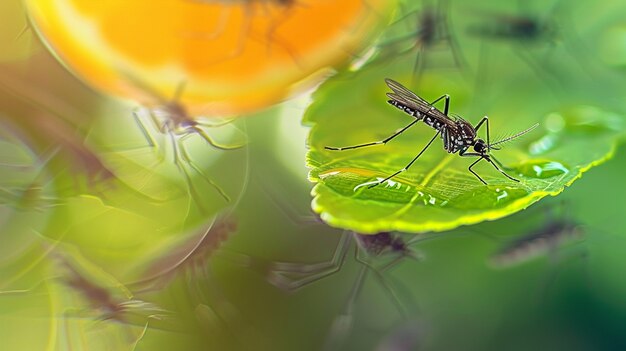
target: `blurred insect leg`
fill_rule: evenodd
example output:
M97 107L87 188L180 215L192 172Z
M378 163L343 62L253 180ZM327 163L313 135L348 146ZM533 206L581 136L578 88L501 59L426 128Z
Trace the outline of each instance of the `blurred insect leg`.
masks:
M247 2L244 4L236 4L224 3L219 6L223 6L218 23L214 31L210 35L206 36L195 34L190 37L192 38L205 41L210 41L218 38L225 31L234 6L243 6L243 21L242 28L234 48L222 56L216 58L204 63L207 65L213 65L221 63L240 56L245 51L247 38L251 32L252 24L254 13L254 2Z
M241 30L235 50L231 51L226 57L218 62L234 58L239 56L245 51L247 38L250 34L252 29L252 22L255 15L254 2L248 2L247 4L243 5L244 9L242 30ZM223 5L226 6L233 6L231 5Z
M393 288L388 284L383 274L378 269L374 267L363 258L359 256L361 251L357 246L355 249L355 260L366 267L374 274L382 287L386 290L390 297L392 302L402 317L407 318L408 314L397 295Z
M367 274L368 268L366 265L362 265L343 309L338 316L334 318L329 334L324 344L323 350L340 350L343 343L347 338L352 328L353 322L354 305L363 286ZM358 251L358 247L354 248L359 252Z
M85 337L86 336L83 330L77 330L72 332L73 328L71 327L70 322L73 319L88 319L95 324L89 327L94 327L98 323L104 321L93 318L93 314L91 314L86 310L73 307L69 308L66 308L62 313L61 317L63 321L63 326L64 332L66 339L67 350L72 351L73 339L79 338L80 342L80 346L79 350L89 350L88 343ZM73 335L77 335L76 337Z
M424 148L423 148L417 156L402 169L396 172L382 180L368 187L370 189L379 185L383 183L401 173L407 170L428 148L437 137L440 133L439 129L437 132Z
M24 26L16 36L14 40L17 41L23 37L28 31L30 31L34 34L33 25L29 16L28 12L24 11L24 18L25 22Z
M563 85L554 69L548 69L541 64L547 62L536 58L525 48L520 45L516 45L514 51L518 56L530 69L538 79L545 83L551 93L559 97L557 93Z
M231 336L231 339L237 341L237 349L250 350L255 349L254 343L261 338L260 333L244 316L240 310L231 302L215 277L214 273L211 269L211 265L205 265L203 268L206 272L205 276L208 277L208 283L211 289L210 293L216 306L216 311L223 322L225 328Z
M220 288L219 284L212 271L209 263L204 259L200 259L195 264L193 270L196 274L190 274L191 279L195 281L199 296L201 296L201 303L209 304L216 307L215 309L218 315L223 321L239 314L234 306L228 302ZM228 315L225 318L224 314Z
M489 69L490 65L489 59L490 57L490 46L486 43L487 39L481 39L479 43L478 54L476 68L476 72L473 86L476 93L472 96L473 101L479 102L491 93L491 92L483 90L487 87L493 86Z
M149 326L149 320L148 320L145 325L141 332L136 339L133 344L132 351L134 351L136 350L139 343L145 336Z
M28 21L25 25L16 36L14 40L17 41L21 39L22 37L23 36L32 29L29 22Z
M267 185L266 182L261 181L260 187L262 191L271 202L281 213L285 217L297 226L323 224L318 216L312 214L309 205L309 215L300 214L295 207L296 204L292 202L288 203L283 199L279 199L276 194L281 192L271 189L271 185Z
M159 144L149 131L146 125L139 114L139 111L143 110L146 111L145 109L135 108L132 113L133 114L133 118L145 140L147 142L147 146L153 150L156 155L159 164L164 161L165 156L164 152L159 149ZM159 124L152 112L148 111L149 120L155 130L161 131ZM138 147L143 148L144 146Z
M448 10L448 0L443 0L439 2L439 6L438 13L440 14L441 18L439 22L440 28L438 33L443 33L442 40L447 42L453 57L453 59L457 68L463 68L468 67L467 62L461 50L458 42L454 36L450 34L450 20L446 13Z
M188 280L190 288L193 288L198 298L199 305L204 305L204 308L209 310L211 313L204 316L213 319L209 321L215 329L220 331L220 334L228 333L233 340L239 340L237 333L238 326L232 323L242 320L241 314L233 304L232 305L219 286L219 283L212 272L211 267L205 260L199 260L192 270L197 273L188 274Z
M351 235L347 233L343 233L341 238L336 248L332 258L328 261L311 264L305 264L290 262L272 262L268 276L268 280L274 285L284 290L293 291L338 272L342 268L350 245ZM293 275L304 276L299 278L294 278Z
M65 345L61 344L62 349L64 345L69 351L74 350L73 345L72 337L72 333L70 333L70 325L68 316L64 312L63 319L63 326L65 338ZM78 334L80 338L83 342L82 343L82 347L84 347L80 349L85 349L86 343L84 340L82 333L75 333Z
M381 267L378 268L379 271L383 273L389 271L395 267L405 259L408 258L412 259L416 261L420 261L420 257L416 251L412 250L408 253L405 253L398 255L393 259L392 260Z
M206 210L202 204L203 202L202 200L203 198L198 192L191 177L187 171L181 159L182 155L181 149L185 150L184 146L181 142L180 146L176 140L176 136L172 133L168 133L170 137L172 145L173 150L174 164L178 169L185 179L189 193L191 197L198 207L202 212L206 212ZM210 184L214 184L211 181Z
M420 85L423 71L425 66L425 62L427 59L427 52L425 44L419 42L418 46L418 50L413 64L412 71L411 79L410 81L412 85Z
M548 272L541 278L541 282L537 290L536 294L538 302L544 301L547 297L549 290L553 287L561 273L560 271L566 263L569 263L574 260L579 260L583 261L583 272L584 278L589 285L590 273L584 268L587 266L589 253L586 248L579 249L578 251L565 257L559 251L563 249L555 242L551 244L548 250Z
M385 144L399 135L415 124L420 120L416 119L406 126L398 130L390 136L380 141L372 142L344 147L335 147L325 146L325 149L329 150L340 151L359 148L364 147L376 145L380 145Z
M203 120L196 120L196 123L201 126L211 128L215 128L224 126L233 123L236 119L234 118L230 118L232 119L226 119L220 122L214 123L208 123L207 121Z
M223 150L233 150L241 148L247 145L247 144L225 145L217 142L206 133L203 129L196 126L193 130L195 132L203 139L212 146L218 149ZM186 135L190 135L192 134L188 134Z
M297 66L303 68L303 66L300 62L298 56L297 56L293 47L277 34L278 28L290 18L293 14L293 5L289 4L290 5L280 5L285 8L281 12L279 18L271 20L265 34L265 41L267 53L271 56L272 52L272 43L277 43L291 58ZM268 10L271 16L271 11Z
M353 23L340 29L344 34L353 35L354 33L358 33L364 30L364 26L371 23L371 22L367 20L370 16L374 16L378 21L385 17L380 11L367 0L361 0L361 9L359 14L355 15ZM340 48L345 54L352 57L356 61L367 61L372 56L367 54L371 51L362 47L358 49L362 50L365 49L364 52L355 52L353 47L348 48L345 42L342 42ZM363 65L358 65L356 66L360 67Z
M204 40L215 40L226 31L227 24L232 12L232 5L224 4L220 11L218 20L212 32L206 34L204 33L200 34L196 34L195 36L200 38ZM191 1L194 2L204 2L202 1Z
M179 145L178 149L180 153L180 158L191 167L209 184L228 202L232 201L231 200L224 190L207 175L192 159L184 145L184 141L193 134L188 134L183 136L179 140ZM189 175L185 172L184 172L189 182L191 182ZM174 153L177 154L177 152Z

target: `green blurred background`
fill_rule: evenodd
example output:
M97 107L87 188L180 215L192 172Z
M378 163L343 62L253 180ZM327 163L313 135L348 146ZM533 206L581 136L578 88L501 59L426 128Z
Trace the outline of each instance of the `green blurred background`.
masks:
M626 280L624 274L625 225L623 173L626 168L626 148L618 147L612 160L590 170L562 193L507 218L436 234L419 234L425 239L413 245L421 260L405 259L392 270L379 273L368 270L356 295L353 291L364 266L350 253L337 273L291 292L271 283L276 262L309 264L329 261L345 232L312 219L310 190L305 163L307 128L299 124L309 97L299 97L211 131L215 137L230 143L247 142L246 148L224 152L193 140L188 147L195 163L207 174L206 179L191 171L193 188L171 161L171 150L164 149L164 156L147 145L131 114L138 106L111 100L94 93L64 70L29 31L19 35L26 22L19 1L4 1L0 7L0 116L0 350L394 350L621 350L626 348ZM546 80L546 89L559 92L538 94L538 104L567 94L567 99L595 104L625 116L626 6L619 1L504 2L486 0L470 4L446 2L450 34L455 36L470 68L465 70L447 61L443 68L424 65L424 73L468 76L465 83L490 96L523 74ZM511 25L512 18L497 17L501 14L535 14L545 21L559 18L557 43L538 43L541 54L519 37L495 44L474 39L466 29L474 25ZM583 235L551 247L548 241L528 251L546 251L537 257L509 267L496 267L492 259L510 240L537 232L555 217L575 223ZM422 9L422 2L403 2L396 19ZM395 22L386 36L414 32L413 23L400 30ZM217 183L232 200L227 203L209 182ZM375 59L361 69L386 69ZM408 240L416 236L393 233ZM444 46L436 55L450 53Z

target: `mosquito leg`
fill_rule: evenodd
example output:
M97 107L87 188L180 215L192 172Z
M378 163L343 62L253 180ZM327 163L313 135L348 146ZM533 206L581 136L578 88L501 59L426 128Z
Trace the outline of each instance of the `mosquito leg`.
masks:
M331 326L327 339L324 343L323 350L333 350L342 349L342 344L347 338L352 328L353 322L354 305L363 286L368 270L366 265L363 265L360 270L343 309L340 314L335 317Z
M137 338L133 343L132 351L134 351L136 350L139 343L144 337L148 329L149 325L149 321L147 321L144 327L140 333Z
M202 212L206 212L202 205L202 197L197 191L189 174L181 161L181 149L184 150L184 145L179 145L177 142L173 133L169 133L172 145L174 162L175 165L183 176L187 184L188 190L191 197L196 203ZM186 151L183 152L186 153Z
M282 289L289 291L293 291L331 275L339 271L342 267L345 261L350 241L350 235L344 233L330 261L314 264L306 265L288 262L277 262L273 263L273 267L269 275L268 280L274 285ZM294 274L304 274L313 273L298 279L292 279L287 276L289 273Z
M388 284L383 275L379 270L374 267L359 255L360 251L357 246L355 253L355 260L366 267L374 274L384 290L386 290L395 306L400 314L404 317L408 317L408 314L397 295L393 288Z
M487 185L487 183L476 173L472 170L472 167L476 164L483 159L485 159L489 162L500 172L510 179L518 182L520 181L516 179L511 177L507 174L495 164L492 160L493 157L494 161L496 159L492 156L484 157L486 156L479 153L466 153L462 151L458 154L463 157L475 157L473 156L480 157L480 158L470 165L468 169L472 173L484 184Z
M198 33L195 36L199 37L204 40L214 40L216 39L225 32L232 10L232 5L223 5L221 11L220 9L219 17L215 26L212 32L206 34L206 35ZM204 3L204 1L190 1L193 2L200 3Z
M443 111L445 115L448 115L449 108L450 102L450 97L448 94L444 94L446 95L443 95L438 98L430 103L429 103L431 106L443 99L445 99L444 104L444 111ZM433 109L433 107L430 108Z
M228 202L232 201L230 198L220 186L216 183L193 161L184 145L182 144L186 138L192 135L188 134L179 139L181 144L179 148L181 158L190 166L209 184Z
M305 264L290 262L281 262L277 261L272 263L272 269L275 271L285 273L299 273L301 274L316 273L323 270L337 266L337 262L339 262L350 244L351 236L348 232L343 232L333 255L330 261L326 261L312 264Z
M490 142L490 129L488 116L484 116L475 127L475 130L477 133L484 123L486 123L486 127L487 143L488 150L490 150L491 143Z
M431 139L428 143L413 160L406 165L403 169L399 170L393 174L378 182L368 187L370 189L383 183L401 173L407 170L428 148L437 137L439 135L441 131L438 130L436 134Z
M416 45L419 49L416 55L412 70L412 79L415 79L417 85L419 85L421 81L421 78L426 59L427 59L425 47L425 43L419 43Z
M508 167L504 165L494 157L492 156L489 157L502 169L507 170L514 170L513 168L509 167Z
M150 148L157 150L156 152L158 153L158 144L151 134L148 130L144 122L142 121L140 115L139 117L139 112L140 108L135 108L132 112L133 117L139 129L147 143Z
M216 128L224 126L232 123L235 119L233 118L229 119L228 119L215 123L210 123L206 121L196 119L196 123L201 126L211 128Z
M388 271L395 267L405 259L408 258L412 258L416 260L420 260L418 256L415 252L411 251L411 252L407 254L402 253L404 254L399 255L392 260L381 267L378 268L379 271L383 273Z
M482 154L481 157L472 163L468 168L468 170L478 178L483 184L487 185L487 184L477 173L472 170L472 167L482 160L483 160ZM468 154L465 156L474 156Z
M261 188L265 195L272 203L281 213L284 217L290 220L294 226L312 225L316 225L323 224L318 216L312 213L309 206L309 215L304 215L298 212L295 207L295 203L288 204L283 200L278 198L277 191L272 191L267 184L261 181Z
M380 145L385 144L405 131L419 121L419 119L416 119L406 126L398 130L390 136L380 141L372 142L344 147L335 147L325 146L325 149L329 150L340 151L359 148L364 147L376 145Z
M508 178L516 182L520 182L521 181L517 179L510 176L496 165L497 164L493 162L490 157L486 158L485 158L488 162L492 164L498 171Z
M440 24L441 26L440 33L443 33L442 39L447 42L450 48L455 64L458 68L462 68L467 67L467 63L460 49L460 46L457 40L450 33L449 27L451 28L449 19L445 12L448 8L448 1L447 0L443 1L440 1L438 11L441 17Z
M224 145L217 142L206 133L203 129L196 126L194 128L193 126L193 131L197 133L199 135L208 143L212 146L218 149L223 150L232 150L239 149L245 146L247 144L228 145Z

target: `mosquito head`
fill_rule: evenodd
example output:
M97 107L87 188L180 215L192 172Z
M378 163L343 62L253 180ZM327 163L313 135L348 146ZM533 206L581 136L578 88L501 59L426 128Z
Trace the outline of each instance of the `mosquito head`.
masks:
M490 148L484 140L480 138L476 138L473 145L473 148L475 152L480 154L483 155L487 153Z

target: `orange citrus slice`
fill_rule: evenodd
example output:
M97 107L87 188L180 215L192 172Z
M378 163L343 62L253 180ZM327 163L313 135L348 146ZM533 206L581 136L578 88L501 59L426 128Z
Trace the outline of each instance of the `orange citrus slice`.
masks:
M55 55L76 75L97 89L116 96L135 100L147 105L173 99L178 86L185 86L178 100L193 112L211 116L228 115L249 112L278 102L314 85L332 69L340 67L353 58L381 28L386 23L396 1L382 0L209 0L27 0L28 10L38 32Z

